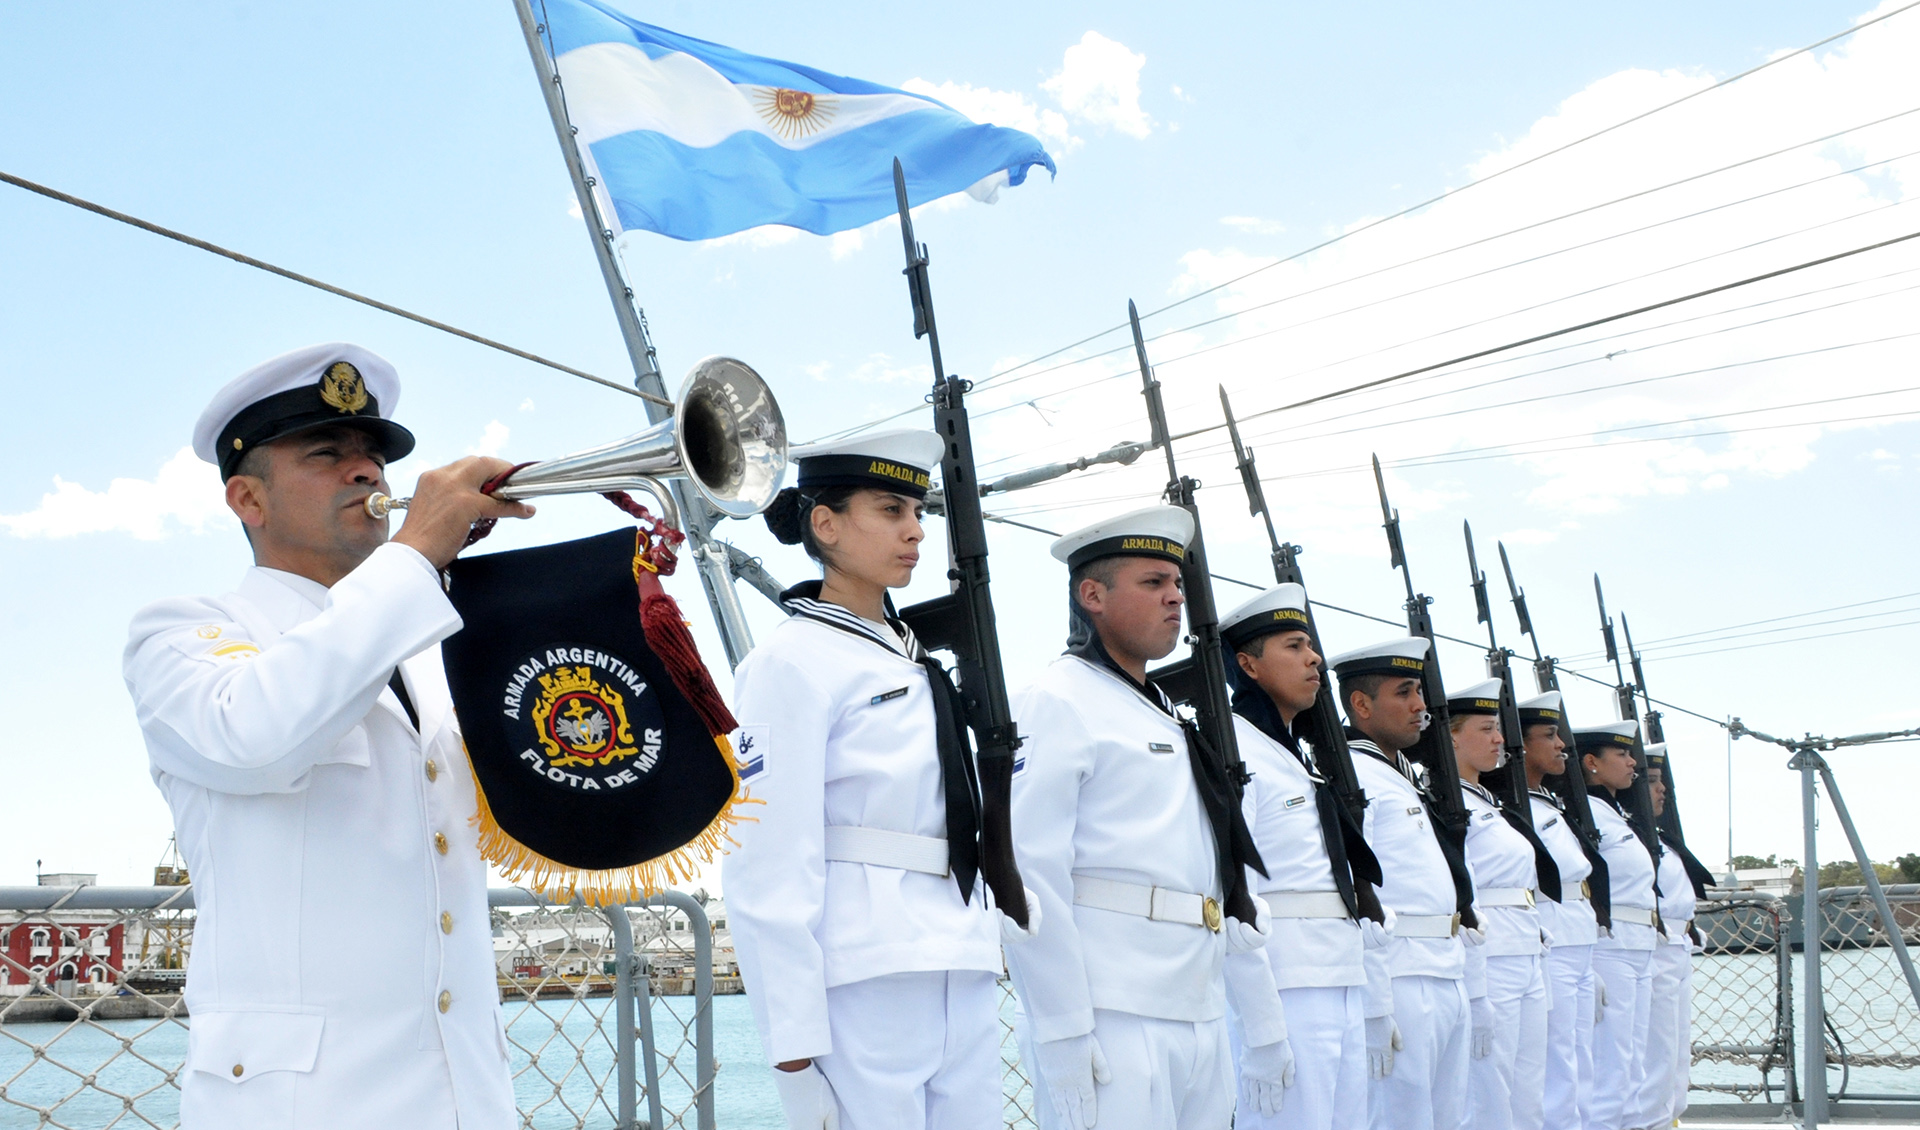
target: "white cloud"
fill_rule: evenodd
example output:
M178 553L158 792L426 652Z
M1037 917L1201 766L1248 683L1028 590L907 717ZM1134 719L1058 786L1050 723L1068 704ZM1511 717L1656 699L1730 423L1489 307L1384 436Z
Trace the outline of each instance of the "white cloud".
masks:
M0 525L18 538L62 538L93 533L125 533L141 540L157 540L182 530L198 533L210 528L225 528L234 525L217 470L196 458L190 448L182 448L161 466L154 480L114 478L103 492L55 476L52 491L43 496L38 507L22 514L0 515Z
M1248 216L1231 215L1220 218L1222 224L1250 234L1265 235L1279 235L1286 231L1285 225L1277 221Z
M800 229L784 225L762 225L724 236L697 242L706 248L737 247L759 249L783 245L791 242L806 234Z
M1138 139L1148 136L1154 124L1150 116L1141 108L1139 78L1146 61L1145 54L1135 54L1120 43L1090 30L1074 45L1065 50L1061 70L1042 83L1042 89L1055 98L1069 117L1091 126L1110 128Z
M509 428L496 419L488 423L477 443L467 448L465 452L469 455L497 457L504 448L509 438L510 433Z
M517 411L526 412L531 412L535 411L535 403L532 398L525 398L519 406Z
M940 100L976 122L1021 130L1037 137L1057 156L1080 145L1080 141L1070 135L1067 119L1058 111L1039 107L1027 95L1013 91L1002 91L949 81L938 84L916 77L901 85L904 90Z

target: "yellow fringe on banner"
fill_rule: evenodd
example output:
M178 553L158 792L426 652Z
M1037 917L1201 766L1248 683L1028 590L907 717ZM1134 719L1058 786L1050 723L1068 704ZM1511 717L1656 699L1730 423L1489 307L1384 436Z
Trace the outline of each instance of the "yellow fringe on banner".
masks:
M742 804L765 804L764 800L748 796L729 736L717 734L713 739L732 776L733 792L721 810L700 834L677 850L624 868L584 871L549 858L523 845L498 825L475 774L477 812L469 821L479 828L479 850L482 857L500 868L508 882L524 887L552 902L566 904L578 897L589 907L636 904L677 883L694 879L698 868L726 851L725 845L739 846L729 831L734 824L754 819L736 811Z

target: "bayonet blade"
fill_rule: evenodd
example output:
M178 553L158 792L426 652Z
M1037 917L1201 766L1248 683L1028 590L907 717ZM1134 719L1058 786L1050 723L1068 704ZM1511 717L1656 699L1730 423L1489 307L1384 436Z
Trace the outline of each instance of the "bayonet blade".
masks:
M911 302L914 316L914 331L916 339L926 336L928 330L927 311L929 300L925 270L928 260L925 247L917 244L912 224L903 168L899 158L893 159L893 179L904 247L906 266L903 272L908 277ZM944 375L936 371L934 378L937 383Z
M1263 488L1256 471L1253 453L1242 442L1227 392L1222 384L1218 390L1237 465L1248 500L1250 516L1259 516L1268 513Z
M1463 521L1463 528L1470 570L1470 582L1475 597L1477 623L1488 623L1491 630L1491 614L1486 575L1478 566L1473 537L1471 531L1470 522Z
M1506 580L1522 633L1533 639L1534 634L1523 591L1516 583L1503 542L1496 542ZM1536 650L1538 650L1538 640L1534 639Z
M1602 627L1606 658L1619 666L1619 656L1612 619L1607 614L1600 580L1596 572L1594 576L1594 584Z
M1397 513L1389 504L1380 461L1375 453L1372 457L1372 467L1383 517L1383 525L1389 542L1390 554L1390 568L1405 568L1406 562Z

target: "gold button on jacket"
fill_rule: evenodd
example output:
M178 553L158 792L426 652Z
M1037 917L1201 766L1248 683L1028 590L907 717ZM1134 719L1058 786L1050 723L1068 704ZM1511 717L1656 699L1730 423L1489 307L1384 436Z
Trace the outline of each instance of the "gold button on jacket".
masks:
M244 1074L244 1069L243 1065L237 1064L232 1067L232 1074L236 1077L240 1077Z
M438 768L436 761L432 759L428 759L425 763L425 772L427 779L431 782L437 780Z
M452 999L450 991L443 990L439 995L438 1000L438 1009L443 1014L449 1011Z
M453 918L450 912L443 911L440 917L440 923L443 933L450 934L453 927Z
M434 844L438 853L443 855L447 854L449 847L448 842L443 833L436 832L434 836Z

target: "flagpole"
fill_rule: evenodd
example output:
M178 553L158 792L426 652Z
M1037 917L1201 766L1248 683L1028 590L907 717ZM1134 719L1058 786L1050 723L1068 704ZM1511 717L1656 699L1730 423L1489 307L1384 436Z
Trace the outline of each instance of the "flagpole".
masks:
M614 233L602 217L566 111L560 79L541 37L543 27L535 17L528 0L514 0L514 4L605 283L635 372L635 388L668 399L645 318L614 257ZM729 547L712 539L713 517L703 499L677 481L669 483L686 527L688 543L731 664L737 667L754 645L734 583ZM644 407L650 422L658 422L670 413L662 404L646 401Z

